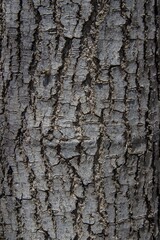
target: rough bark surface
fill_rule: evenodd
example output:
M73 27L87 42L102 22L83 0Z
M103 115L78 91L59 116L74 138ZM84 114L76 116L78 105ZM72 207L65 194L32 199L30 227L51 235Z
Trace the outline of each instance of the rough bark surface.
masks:
M158 37L158 2L153 0L30 0L0 0L1 29L1 74L0 89L1 163L0 174L1 178L0 197L0 239L14 240L18 239L33 240L49 239L62 240L104 240L133 240L140 239L145 240L160 239L159 231L158 206L159 201L158 174L160 167L158 162L159 152L159 114L158 69Z

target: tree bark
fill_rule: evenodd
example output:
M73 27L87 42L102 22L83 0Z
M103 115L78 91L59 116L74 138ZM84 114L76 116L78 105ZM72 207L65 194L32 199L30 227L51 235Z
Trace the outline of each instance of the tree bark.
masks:
M160 8L157 0L89 0L85 1L77 0L0 0L1 12L1 79L0 83L1 162L0 174L1 178L0 197L0 239L13 240L17 239L34 240L48 239L63 240L100 240L104 239L111 240L134 240L139 239L143 240L160 239L159 230L160 226L158 206L160 202L159 174L160 170L159 157L159 101L160 95L158 83L159 69L158 57L159 53L159 35L158 28L159 20L158 13Z

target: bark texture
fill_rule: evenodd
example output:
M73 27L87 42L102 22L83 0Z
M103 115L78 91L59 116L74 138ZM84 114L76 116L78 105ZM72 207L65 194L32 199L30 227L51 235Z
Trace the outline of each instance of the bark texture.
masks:
M158 217L159 192L158 185L158 175L160 171L159 154L159 122L158 61L159 44L158 21L158 10L159 6L157 0L29 0L0 0L1 29L1 67L0 96L1 165L0 170L1 184L0 191L0 239L49 240L103 240L134 240L139 239L143 240L160 239L159 231L160 223Z

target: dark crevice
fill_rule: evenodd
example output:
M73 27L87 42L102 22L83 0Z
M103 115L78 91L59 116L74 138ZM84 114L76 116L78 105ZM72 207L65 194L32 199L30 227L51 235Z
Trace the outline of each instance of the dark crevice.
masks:
M46 192L46 196L45 201L48 206L49 209L49 204L51 205L48 200L49 198L49 193L52 192L52 185L53 181L52 174L52 169L50 163L46 154L45 155L46 149L46 148L43 142L43 137L44 139L42 131L42 124L41 122L39 127L41 135L40 144L41 149L40 151L45 168L45 177L46 183L48 190ZM53 217L53 215L51 212L51 217Z
M117 226L116 228L117 224L117 202L116 204L117 199L117 195L120 191L120 184L118 178L119 174L116 167L115 169L114 167L113 171L113 175L112 178L114 182L116 190L115 192L114 199L115 216L114 221L115 226L114 233L114 234L117 239Z
M101 211L101 206L105 204L106 204L105 198L104 189L102 178L102 176L103 178L101 169L102 167L100 161L101 156L102 152L103 144L103 127L100 131L100 135L98 139L97 140L97 150L94 156L94 160L93 171L94 181L95 189L97 196L97 211L99 214L103 222L104 226L107 226L107 217L106 212ZM103 207L105 207L104 205Z
M159 185L160 180L160 176L158 174L158 180L157 189L157 193L156 191L158 198L158 205L157 208L158 206L157 220L158 226L160 230L160 183ZM160 236L160 233L159 234Z
M91 87L92 78L90 74L91 73L88 73L85 80L82 82L82 86L85 85L83 86L87 86Z
M13 174L13 170L11 166L10 165L7 173L7 174L11 176Z
M34 202L36 202L35 207L34 215L33 215L35 222L37 226L37 229L38 231L39 227L41 227L41 219L40 215L41 209L40 201L38 197L38 192L36 187L35 189L34 183L36 180L36 176L33 170L34 169L30 169L28 179L28 181L30 185L30 191L33 203Z
M101 68L100 61L97 57L94 57L93 60L95 67L95 75L96 73L95 77L95 81L99 79L98 78L100 71Z
M76 235L73 240L79 240L79 237L77 233L76 234Z
M80 165L81 159L82 153L83 155L83 150L82 141L80 142L79 143L76 147L76 151L80 154L79 155L77 159L77 164Z
M31 95L35 90L34 81L35 80L31 79L28 85L29 92L30 98L30 105L32 105L31 96Z
M16 40L17 42L17 48L18 52L17 50L18 62L18 72L20 72L21 55L21 50L22 46L21 41L21 18L22 4L22 0L18 0L20 1L19 4L20 9L18 13L18 17L17 22L18 20L17 36Z
M154 10L155 18L155 24L156 28L155 35L155 64L157 75L156 75L157 77L156 78L158 86L158 99L160 102L160 2L159 0L155 0ZM156 160L157 176L157 189L156 193L158 197L158 205L157 222L159 230L160 228L160 169L159 165L160 147L160 138L159 136L158 144L159 152L158 149L155 149L157 151L157 155L158 155ZM157 239L159 239L160 237L160 233L158 233ZM160 122L159 124L159 130L160 128ZM153 147L153 151L154 151L154 145ZM155 173L155 168L153 168L154 170Z
M109 94L108 99L110 103L109 105L110 109L109 108L109 113L113 112L112 111L113 106L112 106L114 101L113 100L113 95L114 89L113 80L112 71L112 67L113 66L109 67L108 71L109 81Z
M69 52L71 48L72 44L72 39L66 37L65 39L65 43L63 48L62 50L61 59L62 63L57 72L56 77L56 94L54 95L55 101L54 105L53 106L53 113L52 125L54 125L53 123L54 123L56 116L57 109L59 100L61 94L61 90L63 82L63 78L65 70L64 70L67 60L67 59L69 56Z
M10 194L12 197L13 191L13 181L14 179L13 170L11 166L9 166L9 168L7 172L7 182L10 189Z
M101 133L99 137L97 140L97 150L94 156L94 165L98 164L99 166L99 160L101 152L100 151L101 145L103 141L103 137ZM95 173L96 175L96 172Z
M62 51L62 55L61 60L62 58L62 64L60 68L59 67L59 72L61 75L62 70L63 70L66 59L68 57L70 49L71 49L72 43L72 39L65 37L65 43L64 47Z
M53 3L52 0L50 0L50 5L52 6L53 4L53 19L55 23L56 21L56 15L57 11L56 10L57 4L57 0L53 0Z
M15 204L15 208L17 215L17 226L16 239L21 239L22 235L21 237L22 233L22 230L24 226L23 226L24 224L22 222L21 210L22 206L22 199L17 198L14 200L16 200Z
M156 73L156 78L158 85L158 98L160 101L160 4L159 0L155 0L154 10L155 16L155 28L156 26L155 36L154 41L155 39L155 64L157 75Z
M147 196L145 194L145 200L147 211L146 217L149 223L149 227L148 230L150 231L153 226L154 222L154 217L153 217L151 204Z
M39 29L40 23L42 19L42 18L39 11L37 10L39 9L35 9L33 5L35 19L35 23L36 27L34 31L33 37L32 48L31 47L32 53L32 59L29 67L29 71L31 75L35 75L33 74L35 73L38 62L38 60L36 58L37 50L39 39Z
M137 95L138 106L139 118L139 123L141 119L141 106L140 102L141 92L141 88L139 82L139 65L138 56L137 54L136 65L137 63L136 74L135 80L136 84L136 89L138 94Z
M56 147L58 157L59 156L61 156L61 147L59 143Z
M136 196L138 189L139 185L139 181L140 169L140 165L139 167L140 163L140 158L138 155L136 158L137 162L136 160L136 165L135 178L134 176L135 183L134 187L135 191L135 196Z
M145 159L147 159L147 154L150 150L152 153L152 128L150 122L150 117L151 111L150 109L151 105L150 107L151 97L151 86L150 84L148 96L147 106L147 110L145 114L145 130L146 144ZM148 78L150 82L150 69L148 72Z
M55 40L56 44L55 49L55 55L56 55L58 50L60 38L60 34L57 34Z
M80 117L82 113L81 110L81 102L79 101L76 107L76 120L77 121L73 122L74 126L79 127L80 125Z
M44 236L44 240L52 240L52 239L48 232L41 227L39 230L43 232Z
M91 0L92 10L92 11L89 17L88 21L86 21L83 25L82 32L82 36L80 44L80 56L82 51L85 45L85 41L89 35L93 40L94 41L95 41L95 37L92 33L91 35L91 30L94 25L95 28L97 13L98 15L98 1L96 0Z
M78 4L77 2L78 7L78 11L76 12L76 16L77 22L75 27L74 30L74 32L77 27L81 18L81 13L82 9L81 8L81 4Z
M85 240L93 240L92 237L92 235L91 224L88 224L88 229L89 237Z
M75 229L80 227L80 223L82 219L82 214L80 213L84 202L84 198L80 198L78 196L76 201L76 205L75 209L70 213L73 215L73 224L76 228ZM76 235L74 239L77 240L75 239L79 240L80 237L77 231L75 230L75 231Z
M46 71L44 74L43 86L46 87L47 87L47 86L51 81L52 76L50 71Z
M81 123L80 121L82 113L81 108L81 102L79 101L77 105L75 113L76 115L76 121L74 122L73 123L74 126L80 128L81 128ZM82 142L83 144L83 135L81 140L76 147L76 151L80 154L79 155L77 158L77 164L79 165L81 160L81 156L82 156L84 150L83 149Z
M2 1L0 1L0 58L1 60L2 46L3 36L4 28L3 23L4 25L4 14L3 10Z

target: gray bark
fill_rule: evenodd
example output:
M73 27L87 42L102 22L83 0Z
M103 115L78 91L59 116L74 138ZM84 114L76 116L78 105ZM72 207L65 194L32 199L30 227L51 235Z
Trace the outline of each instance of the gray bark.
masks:
M143 240L160 239L159 230L160 225L158 217L159 191L158 185L159 163L159 100L158 75L159 71L158 54L159 50L158 15L159 6L157 0L83 0L18 0L1 0L1 29L1 76L0 87L1 163L0 174L1 180L0 191L0 239L13 240L17 239L34 240L48 239L65 240L100 240L105 239L112 240L134 240L139 239Z

